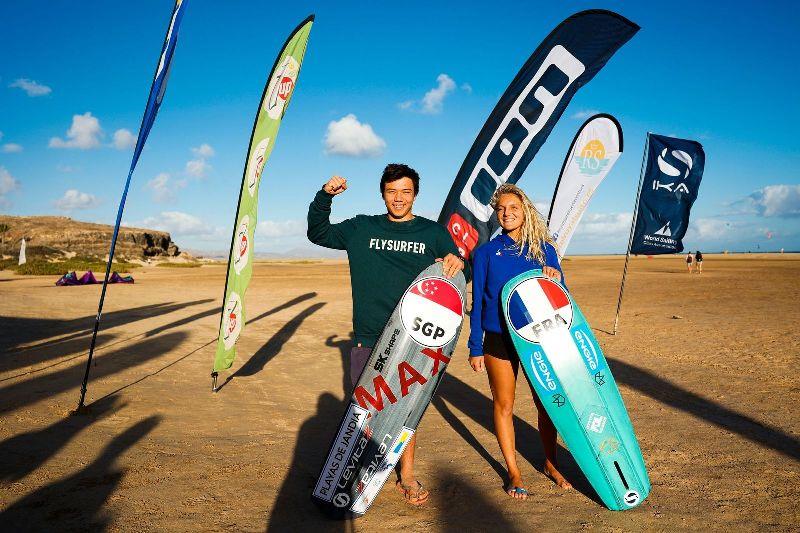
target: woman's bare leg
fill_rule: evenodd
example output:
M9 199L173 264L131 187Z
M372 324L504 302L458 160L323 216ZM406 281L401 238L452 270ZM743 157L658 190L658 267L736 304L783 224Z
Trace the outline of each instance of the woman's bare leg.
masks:
M525 499L528 495L514 492L515 487L524 488L520 470L516 462L515 433L513 423L513 409L518 368L518 362L499 358L485 353L484 360L493 397L495 434L506 463L509 477L508 494L515 498Z
M545 460L543 469L544 473L556 483L560 487L564 489L570 489L572 486L557 469L557 432L549 416L534 391L532 391L534 400L538 411L538 427L545 455Z

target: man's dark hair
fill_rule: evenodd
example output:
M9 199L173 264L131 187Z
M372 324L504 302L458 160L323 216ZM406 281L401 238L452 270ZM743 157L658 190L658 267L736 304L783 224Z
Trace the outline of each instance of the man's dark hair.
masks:
M380 185L381 194L383 194L386 183L393 182L402 178L407 177L413 181L415 197L419 191L419 175L414 169L405 164L391 163L385 167L381 178Z

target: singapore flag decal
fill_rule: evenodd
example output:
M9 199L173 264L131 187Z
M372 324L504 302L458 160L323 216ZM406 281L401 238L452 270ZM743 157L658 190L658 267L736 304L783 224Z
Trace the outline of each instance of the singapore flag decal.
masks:
M424 346L431 347L440 347L445 345L455 337L462 320L463 302L461 294L452 283L442 277L429 277L421 279L407 290L401 301L400 308L400 314L403 325L413 340Z

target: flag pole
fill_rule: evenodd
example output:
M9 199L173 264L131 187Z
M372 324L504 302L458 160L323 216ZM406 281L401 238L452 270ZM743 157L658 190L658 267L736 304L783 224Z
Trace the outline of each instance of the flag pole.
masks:
M120 231L123 213L133 174L163 98L171 66L171 62L177 42L177 32L182 16L182 9L188 4L187 0L176 0L171 15L170 22L162 46L159 62L156 67L138 133L137 140L119 206L112 236L100 298L94 324L86 366L80 392L80 398L74 414L82 414L86 411L85 401L90 373L106 294L114 258L115 250Z
M625 283L628 269L631 248L638 216L638 211L642 187L643 183L644 169L649 141L650 132L648 132L642 158L642 162L640 170L640 178L638 186L631 228L621 283L613 329L613 335L617 335L618 325Z

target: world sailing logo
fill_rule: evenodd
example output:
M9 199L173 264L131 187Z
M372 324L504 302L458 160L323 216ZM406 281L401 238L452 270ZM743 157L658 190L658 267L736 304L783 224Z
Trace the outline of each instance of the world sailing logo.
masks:
M591 139L582 149L579 155L575 156L574 160L578 166L579 172L585 175L592 176L600 174L607 166L610 160L606 157L606 151L602 142L597 139Z

